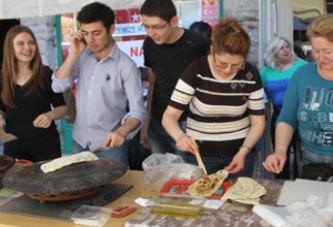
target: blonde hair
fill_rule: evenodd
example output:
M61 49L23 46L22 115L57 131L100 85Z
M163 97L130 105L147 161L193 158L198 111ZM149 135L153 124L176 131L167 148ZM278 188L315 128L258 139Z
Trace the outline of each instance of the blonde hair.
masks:
M323 37L330 41L331 42L333 42L333 15L328 14L324 14L315 18L308 26L307 29L307 36L311 38L312 37Z
M266 64L267 65L273 68L277 69L278 61L277 63L278 59L275 56L281 48L283 46L284 42L287 42L291 50L291 64L293 64L297 58L297 57L294 52L290 42L286 39L282 37L276 37L270 41L267 45L265 49L264 56L264 60Z
M232 17L227 17L229 18L222 19L215 29L214 34L214 38L212 44L213 52L219 54L222 52L227 53L231 55L240 55L245 58L246 58L249 52L251 45L251 41L250 37L246 31L241 27L239 23L236 19Z

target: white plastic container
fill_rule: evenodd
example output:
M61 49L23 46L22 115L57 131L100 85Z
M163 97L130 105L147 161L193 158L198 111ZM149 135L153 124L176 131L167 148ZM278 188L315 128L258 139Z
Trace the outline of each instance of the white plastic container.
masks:
M112 209L111 208L95 206L83 205L81 207L74 212L71 216L71 219L75 222L73 223L77 224L100 227L104 226L106 222L110 219L110 214L112 213Z

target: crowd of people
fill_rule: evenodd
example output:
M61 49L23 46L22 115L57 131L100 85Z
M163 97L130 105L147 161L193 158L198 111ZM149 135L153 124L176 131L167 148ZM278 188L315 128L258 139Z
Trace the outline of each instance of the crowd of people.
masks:
M244 176L252 177L256 168L257 158L256 144L263 135L267 118L271 121L271 135L274 152L262 163L265 169L276 174L276 178L288 179L290 175L290 151L298 152L296 144L300 144L300 159L295 159L294 168L310 163L324 163L333 165L333 101L332 97L333 77L333 15L318 16L308 25L307 34L311 41L314 61L306 62L295 55L291 42L282 37L276 37L267 44L264 56L265 66L259 71L256 66L247 61L251 45L251 38L234 17L225 17L216 26L213 33L208 23L196 22L187 29L179 27L176 9L172 0L145 0L140 9L142 27L148 32L143 44L144 62L149 78L147 101L145 106L143 96L143 87L140 71L131 58L121 51L112 36L115 30L115 15L110 7L98 2L90 3L81 9L77 17L81 29L72 34L70 44L71 51L61 66L53 72L50 68L42 64L36 38L28 27L20 25L13 27L6 35L0 83L1 98L0 105L0 127L17 136L17 140L5 143L4 154L16 159L26 159L35 162L61 157L60 139L54 121L65 116L66 106L62 93L71 87L73 82L77 80L76 107L77 112L73 130L73 153L98 149L97 156L118 161L128 165L128 150L131 139L140 133L142 146L154 153L171 153L179 155L188 163L197 164L194 154L199 151L209 174L222 169L228 170L231 177ZM272 116L265 116L264 94L271 102L274 110Z

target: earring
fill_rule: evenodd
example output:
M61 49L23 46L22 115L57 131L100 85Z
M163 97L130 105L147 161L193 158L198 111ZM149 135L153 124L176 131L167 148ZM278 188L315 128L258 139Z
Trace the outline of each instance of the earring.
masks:
M243 70L245 67L245 61L244 61L241 69Z

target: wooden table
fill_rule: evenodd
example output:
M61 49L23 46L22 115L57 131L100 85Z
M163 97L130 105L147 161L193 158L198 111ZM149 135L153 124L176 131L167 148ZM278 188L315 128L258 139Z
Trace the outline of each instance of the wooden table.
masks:
M209 210L205 210L200 220L209 218L211 224L201 226L237 226L260 227L267 227L271 226L252 212L252 206L236 206L229 201L218 210L213 211ZM181 226L184 221L171 217L156 216L152 215L149 208L146 207L141 209L130 215L122 219L117 219L111 218L105 226L108 227L119 227L124 226L127 221L132 220L127 226L136 226L137 223L141 226L153 226L156 224L162 227L177 226ZM72 222L61 221L57 220L31 217L4 213L0 213L0 227L50 227L84 227L81 225L77 225ZM132 198L133 200L140 197L150 199L158 193L154 185L144 184L144 172L129 170L124 176L112 183L133 185L133 188L120 197ZM257 179L257 181L269 189L267 196L268 200L264 202L271 205L275 205L284 181L263 179ZM194 220L187 219L185 223L199 224ZM118 206L117 200L109 204L112 205ZM141 225L142 220L146 220L146 225ZM0 201L0 205L5 202Z
M236 204L228 200L223 206L216 210L206 209L201 213L201 215L195 218L175 218L171 216L167 216L155 215L151 213L151 209L148 207L143 208L138 214L134 216L126 223L126 227L172 227L189 226L220 227L268 227L272 226L252 212L252 205ZM261 202L270 205L276 205L283 184L283 180L255 179L266 188L267 193L262 197ZM234 183L236 179L230 179L229 182Z
M25 216L9 214L5 213L0 213L0 226L3 227L51 227L83 227L83 225L77 225L72 222L61 221L57 220L37 218ZM133 200L140 197L148 199L152 197L158 193L158 190L156 190L154 185L145 184L143 179L144 177L144 171L137 171L129 170L124 176L117 180L112 183L133 185L133 188L123 195L121 198L124 197L133 199ZM122 219L117 219L111 218L105 226L108 227L118 227L124 226L124 223L136 214L134 213ZM115 204L117 207L117 200L110 204ZM0 201L1 206L4 202L5 201ZM138 210L136 213L140 211Z

